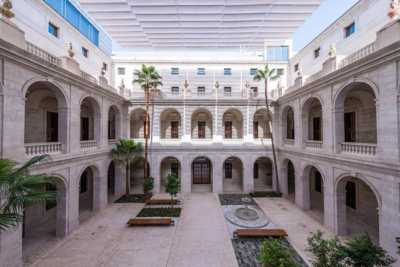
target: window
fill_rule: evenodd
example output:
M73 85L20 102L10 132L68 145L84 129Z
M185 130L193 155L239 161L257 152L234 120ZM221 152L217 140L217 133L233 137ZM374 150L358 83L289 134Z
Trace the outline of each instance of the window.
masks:
M259 126L258 121L254 121L253 124L253 138L257 139L258 137L259 139L259 132L258 130Z
M118 73L118 75L125 75L125 68L123 67L118 67L117 71Z
M232 162L225 162L224 164L225 174L225 178L228 179L232 179Z
M177 121L171 121L171 138L174 139L178 139L179 137L179 122Z
M356 185L354 182L350 181L348 181L346 185L346 206L350 207L354 209L356 209Z
M198 121L198 138L203 139L204 139L206 135L205 134L206 122L204 121Z
M254 179L258 179L259 177L259 167L258 163L256 163L254 164L253 173Z
M266 52L266 57L267 61L288 61L289 59L289 47L287 46L268 46Z
M58 38L59 36L59 27L55 26L53 23L49 22L48 28L48 32L52 35Z
M319 46L318 48L314 50L314 57L315 59L319 57L320 56L320 52L321 48Z
M355 22L352 23L346 27L344 28L345 38L349 37L350 36L354 33L355 33L356 29L355 26Z
M286 71L282 68L278 68L277 71L277 75L281 76L284 75L284 71Z
M231 68L224 68L224 75L226 76L230 76L232 73Z
M205 68L197 68L197 75L205 75Z
M179 164L180 163L175 162L171 163L170 168L170 172L178 177L179 175Z
M179 95L179 87L175 86L174 86L172 87L171 88L171 93L174 95Z
M175 67L171 68L171 75L179 75L179 68Z
M232 94L232 92L231 87L224 87L224 96L231 96Z
M315 173L315 186L314 188L316 192L322 193L322 179L321 175L317 170Z
M94 44L99 47L99 32L93 24L89 22L89 20L72 4L70 0L44 0L49 6L67 21L74 27L83 35Z
M225 130L225 138L228 139L232 139L232 121L226 121L224 122L225 126L224 124L225 128L224 126Z
M203 86L199 87L198 86L197 91L198 95L202 95L200 96L205 95L205 87Z
M251 68L250 71L250 75L252 76L256 75L257 71L257 68Z
M82 48L82 55L86 58L88 58L89 54L89 50L87 48L83 47Z
M320 117L317 117L313 118L313 138L312 140L316 141L320 141L322 140L321 133L321 119Z
M295 64L294 67L294 71L297 72L299 71L299 64Z

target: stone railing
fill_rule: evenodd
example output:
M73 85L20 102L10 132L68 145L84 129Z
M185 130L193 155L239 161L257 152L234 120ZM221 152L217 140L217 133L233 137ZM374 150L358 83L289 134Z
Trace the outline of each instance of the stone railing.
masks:
M364 47L352 54L346 57L341 61L339 65L339 69L351 64L373 53L376 51L376 46L375 42Z
M374 156L376 153L376 149L377 145L376 144L366 143L357 143L349 142L345 142L341 144L341 150L342 152L356 154L361 155Z
M61 60L57 57L49 53L33 44L29 42L26 42L26 51L48 62L54 65L59 66L61 65Z
M316 149L321 149L322 147L323 142L321 141L311 140L307 140L306 142L305 140L306 147Z
M159 143L162 145L177 145L181 144L182 141L181 138L175 138L177 139L169 138L160 138Z
M284 139L284 141L283 141L285 145L294 145L295 140L293 139Z
M87 140L83 141L80 141L80 145L81 149L89 149L97 147L97 141L95 140Z
M29 143L25 144L25 151L26 155L30 155L28 156L35 155L50 154L61 153L62 151L62 143L58 142L49 142L47 143Z
M98 82L96 78L89 74L83 71L81 71L80 74L81 74L80 76L84 79L90 82L98 84Z

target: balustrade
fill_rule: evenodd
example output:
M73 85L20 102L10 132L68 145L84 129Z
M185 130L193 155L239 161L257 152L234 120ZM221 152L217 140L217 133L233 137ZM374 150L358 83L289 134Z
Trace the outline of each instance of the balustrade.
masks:
M376 144L366 143L357 143L349 142L345 142L341 144L341 151L346 153L357 154L361 155L374 156L376 153Z
M26 155L32 156L37 155L50 154L61 153L63 145L59 142L48 142L46 143L31 143L25 144L25 151Z
M305 142L306 146L306 147L316 149L321 149L322 147L323 142L321 141L312 140L308 140Z

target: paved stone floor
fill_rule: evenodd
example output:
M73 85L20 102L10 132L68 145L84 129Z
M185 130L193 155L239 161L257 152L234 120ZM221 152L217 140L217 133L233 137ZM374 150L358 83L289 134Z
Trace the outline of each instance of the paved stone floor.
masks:
M184 208L180 220L175 227L153 227L131 228L126 227L126 221L138 213L143 204L114 204L87 220L72 234L60 242L46 254L37 260L32 266L55 267L61 267L65 266L72 267L120 267L124 266L135 267L185 266L198 267L202 266L217 267L236 267L237 264L221 208L217 196L211 193L191 194L184 199Z
M255 198L256 201L266 214L271 221L280 228L286 229L289 235L288 239L291 244L305 261L309 264L311 258L309 253L305 251L307 244L307 239L311 232L315 232L319 230L326 234L326 236L333 236L333 233L326 228L319 222L309 214L303 211L288 200L284 198Z
M184 208L176 227L153 227L131 228L126 227L126 221L137 214L144 205L139 203L119 204L113 204L84 222L76 231L66 238L55 243L53 247L26 265L40 267L125 267L158 267L162 266L175 267L187 266L194 267L237 267L237 263L224 217L222 207L219 202L218 195L210 193L194 193L186 196L184 200ZM258 198L256 201L273 223L287 230L289 234L289 240L303 258L310 259L304 250L309 233L318 229L328 232L321 224L285 199L273 198Z

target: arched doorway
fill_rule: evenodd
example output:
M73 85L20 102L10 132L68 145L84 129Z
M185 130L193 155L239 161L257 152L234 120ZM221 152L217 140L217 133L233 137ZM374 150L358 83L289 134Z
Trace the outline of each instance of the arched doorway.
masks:
M319 99L315 97L312 97L305 102L302 109L303 131L304 140L305 142L309 141L314 142L323 142L323 124L322 105Z
M130 178L131 186L131 193L134 194L143 194L144 192L144 188L143 188L145 176L144 178L144 169L145 163L144 158L141 158L136 161L131 163L130 168L130 172L131 180ZM147 161L147 167L148 173L151 173L150 166L150 165Z
M239 158L235 157L229 157L224 161L223 166L223 191L226 192L243 192L243 166L242 162Z
M90 97L85 97L81 103L80 118L80 131L81 135L80 135L82 143L86 143L89 141L93 142L97 144L99 141L101 128L100 127L101 120L100 111L100 106L94 98Z
M376 96L374 91L368 84L360 82L355 82L345 87L339 94L335 102L335 108L337 112L335 112L336 132L339 147L337 151L341 151L355 153L355 151L364 151L365 154L375 154L375 149L377 142L377 126L376 103ZM360 149L354 149L355 145Z
M194 112L193 112L191 120L191 135L192 139L212 139L213 133L213 120L212 115L208 110L204 109L199 109Z
M243 118L242 114L239 110L235 109L228 109L223 115L223 124L222 126L224 130L224 139L242 139L243 137Z
M271 127L270 123L271 121L271 117L268 113L266 109L261 109L257 111L256 111L253 118L253 138L256 139L270 139L271 137Z
M212 190L212 166L211 162L208 158L204 157L197 157L192 163L192 191L195 192L208 192Z
M27 154L31 155L44 153L48 154L57 153L61 153L66 146L66 142L67 138L65 132L66 132L68 119L67 104L66 98L60 89L51 83L47 82L35 82L28 89L25 96L25 115L24 140ZM41 149L35 149L39 142L41 145Z
M288 199L292 201L293 202L295 202L295 194L296 190L295 179L295 169L293 164L292 161L288 160L287 163L287 175L288 195Z
M43 202L31 206L25 207L24 213L22 241L22 254L24 261L29 262L31 261L31 257L35 258L38 250L50 249L58 239L66 236L67 232L67 201L66 190L67 186L63 178L55 176L51 182L45 185L42 189L44 191L56 191L56 200Z
M81 222L89 218L94 210L94 185L95 173L97 172L96 168L91 166L86 168L82 173L80 177L79 184L79 218L80 222Z
M120 114L118 109L116 106L112 106L109 108L108 117L108 139L111 140L115 140L119 138L120 134Z
M259 157L255 162L253 167L254 189L256 191L267 191L272 190L273 180L273 167L272 162L269 158L265 157Z
M165 187L167 180L168 175L173 174L175 174L180 180L181 176L181 168L179 160L174 157L166 157L168 158L164 158L161 162L160 169L161 180L160 187L161 185L160 191L165 194Z
M175 109L170 109L164 110L160 115L160 135L161 139L177 139L181 138L182 134L181 119L179 112Z
M108 168L107 177L107 186L108 198L108 202L111 203L114 201L115 195L116 190L115 189L116 180L115 176L116 174L116 170L114 161L111 161Z
M367 183L360 179L355 177L345 177L340 180L337 185L337 209L338 233L339 235L348 236L358 235L367 233L376 244L379 244L379 208L380 206L377 195L373 189Z
M135 139L144 139L145 118L145 114L146 114L144 109L139 108L132 111L130 117L130 138Z
M312 166L305 167L304 176L304 180L303 182L305 198L304 208L309 211L310 215L311 215L320 222L324 224L324 183L322 175L320 171L316 167Z

